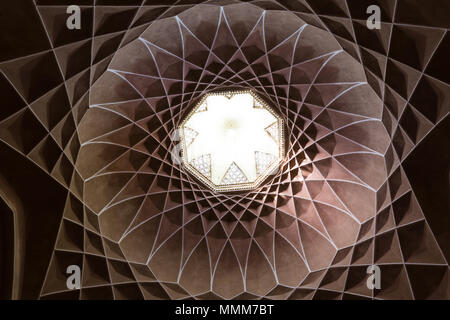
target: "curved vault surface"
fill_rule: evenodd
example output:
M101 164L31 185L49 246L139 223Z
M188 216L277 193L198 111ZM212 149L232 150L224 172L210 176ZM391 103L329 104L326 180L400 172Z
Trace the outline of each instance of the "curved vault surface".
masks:
M441 71L449 47L448 22L438 16L431 20L427 5L414 1L376 1L382 7L382 30L372 31L365 28L363 1L302 1L234 2L148 6L131 0L129 6L108 6L108 1L99 1L94 7L88 0L81 13L88 28L71 34L64 29L65 21L60 19L66 8L46 0L28 8L52 45L38 37L20 52L6 51L0 65L3 89L9 102L0 119L0 137L6 156L1 194L21 221L34 221L34 227L24 226L16 236L27 242L45 233L45 239L29 247L40 254L34 266L33 282L25 276L16 297L93 299L98 298L165 298L322 299L375 298L380 299L449 298L448 270L448 186L448 139L449 85L448 73ZM170 137L202 95L222 90L252 90L269 102L285 122L286 154L278 173L253 190L227 194L215 194L172 161L171 153L177 142ZM75 263L82 268L82 290L66 289L66 267ZM382 272L382 289L367 289L367 265L379 264ZM433 182L423 171L423 158L431 161L430 174L441 177ZM27 167L22 173L10 169L17 165ZM26 263L15 268L30 270ZM430 159L432 151L441 156ZM405 14L422 11L423 15ZM444 200L437 204L433 197Z

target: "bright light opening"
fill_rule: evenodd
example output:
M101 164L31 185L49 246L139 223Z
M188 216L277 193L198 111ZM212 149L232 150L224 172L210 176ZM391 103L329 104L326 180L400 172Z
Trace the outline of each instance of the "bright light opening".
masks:
M225 92L206 95L183 121L180 128L183 150L183 161L188 170L208 186L215 191L232 191L256 188L269 174L275 173L283 156L284 149L282 132L283 122L257 95L249 91Z

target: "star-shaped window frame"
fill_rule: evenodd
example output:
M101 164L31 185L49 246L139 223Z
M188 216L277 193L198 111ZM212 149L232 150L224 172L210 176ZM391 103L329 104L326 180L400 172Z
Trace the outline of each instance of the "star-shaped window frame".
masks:
M210 93L205 94L195 105L191 111L185 116L178 128L179 135L181 142L181 157L182 163L188 172L213 191L217 193L238 191L253 190L260 186L270 175L277 173L285 156L284 129L284 121L269 105L266 101L261 98L258 94L251 90L230 90ZM196 162L195 167L192 160L190 163L187 158L188 150L189 145L193 143L197 133L186 125L195 113L208 111L207 106L208 97L220 95L230 99L236 95L240 94L251 95L254 102L253 108L262 108L268 111L274 117L275 121L266 128L266 132L275 140L278 145L278 155L269 165L262 170L258 167L256 158L258 152L255 152L255 165L258 176L252 181L230 184L218 184L213 182L207 175L208 170L207 166L203 163ZM228 170L233 169L234 174L239 167L234 161ZM204 154L198 161L208 161L208 154ZM278 137L273 137L274 130L272 126L276 127L275 131ZM211 163L209 166L209 174L211 174ZM212 157L209 157L210 162ZM227 175L228 171L223 178Z

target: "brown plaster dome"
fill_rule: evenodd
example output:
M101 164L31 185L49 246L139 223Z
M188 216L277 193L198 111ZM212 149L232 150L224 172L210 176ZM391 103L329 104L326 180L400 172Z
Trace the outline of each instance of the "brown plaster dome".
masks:
M448 191L450 78L438 65L449 66L444 57L449 50L448 23L438 15L433 18L426 4L411 0L377 0L382 9L382 29L370 30L365 27L365 1L303 0L295 1L221 1L148 5L145 1L122 1L126 5L109 6L107 1L86 1L82 14L89 29L66 33L64 15L66 7L51 1L39 1L29 8L52 45L48 49L40 38L21 52L6 51L0 63L2 91L9 103L0 116L0 146L5 158L0 186L3 210L17 217L13 222L6 220L0 226L14 226L14 231L4 243L13 247L14 270L0 270L15 279L10 291L3 294L16 298L127 299L185 298L212 299L344 299L357 298L380 299L449 298L449 214ZM184 118L205 94L226 90L252 90L269 103L284 122L285 156L278 172L253 189L227 193L214 192L170 156L177 143L172 137ZM66 289L66 267L75 264L82 268L82 289ZM367 289L368 265L381 266L382 289ZM38 256L32 277L26 275L37 252ZM406 14L407 9L424 15ZM423 286L424 276L431 285Z

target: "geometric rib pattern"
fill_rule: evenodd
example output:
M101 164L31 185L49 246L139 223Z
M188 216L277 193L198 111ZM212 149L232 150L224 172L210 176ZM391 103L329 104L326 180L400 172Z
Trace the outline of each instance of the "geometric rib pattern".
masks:
M211 177L211 158L210 154L206 154L208 155L203 155L199 157L195 158L191 161L192 166L196 169L204 176L210 179Z
M185 127L184 132L184 134L186 142L185 142L187 147L188 146L194 141L198 134L199 133L189 127Z
M241 169L237 166L235 162L232 162L222 179L221 184L228 185L236 184L240 183L244 183L248 182L248 180L246 176Z
M255 151L255 158L256 170L257 174L260 174L267 170L274 161L276 161L276 157L274 155L267 153L263 152Z
M276 123L274 123L272 124L266 128L266 132L268 133L270 137L276 141L279 139L278 134L278 124Z
M33 282L26 276L17 282L23 291L16 298L127 299L239 298L244 299L449 299L449 262L450 257L448 189L450 82L447 58L450 50L449 24L444 13L431 13L433 5L448 9L446 2L434 0L429 5L414 1L311 0L251 2L227 1L222 3L150 5L145 1L129 1L128 6L108 6L108 1L87 1L82 10L82 30L71 34L60 15L67 9L56 1L37 1L27 9L39 35L23 47L1 53L0 71L2 92L6 103L0 114L0 139L5 156L1 194L21 222L36 216L34 227L48 232L44 238L36 231L24 228L19 236L30 245L23 253L28 259L36 249L41 253L34 265ZM286 124L286 157L279 172L255 190L230 194L215 194L191 178L182 167L171 161L171 151L177 143L170 138L189 109L206 93L227 89L252 89L275 105ZM365 27L367 5L377 3L382 9L382 30L370 30ZM83 274L81 290L67 290L65 269L72 264L80 265ZM381 290L366 288L367 265L379 264L382 276ZM26 174L9 170L15 163L27 166ZM423 173L428 160L433 181ZM48 200L50 192L53 200L37 202L35 193ZM14 266L19 270L31 270L28 264ZM26 202L39 204L28 208Z

